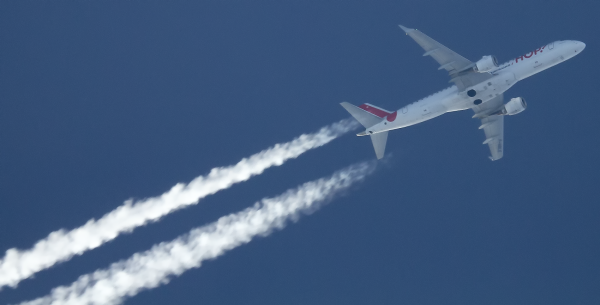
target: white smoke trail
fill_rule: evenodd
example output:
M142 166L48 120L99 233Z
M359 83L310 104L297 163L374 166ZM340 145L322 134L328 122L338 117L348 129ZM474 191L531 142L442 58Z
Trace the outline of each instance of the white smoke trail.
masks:
M91 219L84 226L68 231L62 229L51 233L45 238L37 242L32 249L20 250L14 248L7 250L4 258L0 262L0 289L4 286L16 287L19 282L42 270L69 259L74 256L95 248L115 238L122 233L129 232L138 227L157 220L166 215L176 210L196 203L202 198L227 188L236 183L241 182L261 173L269 167L282 165L286 160L294 158L309 150L326 144L341 135L357 127L355 121L347 119L322 128L318 132L310 134L304 134L290 142L279 144L239 161L236 165L212 169L207 176L200 176L192 180L189 184L179 183L167 192L159 196L134 202L130 200L97 220Z
M352 166L338 172L330 177L308 182L295 189L290 190L277 197L265 199L240 212L223 217L211 224L192 230L188 233L170 242L164 242L156 245L147 251L134 254L131 258L113 264L106 269L82 276L70 286L63 286L53 289L48 296L22 303L20 305L42 305L119 304L127 297L133 296L143 290L152 288L168 283L169 279L190 269L199 267L204 260L215 258L236 247L249 242L258 235L265 236L275 229L282 229L289 219L296 220L301 212L311 211L354 183L361 180L373 170L375 162L367 162Z

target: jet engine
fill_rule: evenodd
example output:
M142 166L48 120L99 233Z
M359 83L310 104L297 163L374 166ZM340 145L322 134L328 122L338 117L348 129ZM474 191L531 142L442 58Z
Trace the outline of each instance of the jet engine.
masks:
M507 103L504 106L501 110L501 115L514 115L520 113L526 109L527 105L525 99L524 99L520 97L516 97L518 98L513 98Z
M487 55L489 56L484 56L478 61L475 64L474 70L477 72L481 73L485 73L490 71L498 67L498 65L496 57L491 55Z

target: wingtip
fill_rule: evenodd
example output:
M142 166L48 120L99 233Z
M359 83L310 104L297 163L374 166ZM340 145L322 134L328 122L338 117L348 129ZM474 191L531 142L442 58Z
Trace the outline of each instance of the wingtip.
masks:
M414 30L415 29L408 28L402 25L399 25L400 28L407 33Z

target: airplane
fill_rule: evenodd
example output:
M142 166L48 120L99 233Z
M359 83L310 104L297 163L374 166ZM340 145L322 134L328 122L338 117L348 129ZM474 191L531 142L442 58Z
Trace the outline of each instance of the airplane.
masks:
M483 129L486 137L484 144L488 144L491 154L490 159L494 161L502 158L504 151L504 116L517 114L525 110L527 106L525 99L521 97L512 98L505 105L503 93L519 81L538 73L573 57L581 52L586 46L583 42L570 40L555 41L499 65L495 56L487 55L476 62L472 62L419 31L399 25L401 29L425 50L424 56L432 56L440 65L438 70L447 70L450 76L450 80L454 85L427 97L407 105L394 112L366 103L357 107L347 102L340 103L366 130L356 136L370 136L378 160L383 158L388 135L388 131L414 125L437 117L445 113L469 109L474 110L473 118L482 120L479 129Z

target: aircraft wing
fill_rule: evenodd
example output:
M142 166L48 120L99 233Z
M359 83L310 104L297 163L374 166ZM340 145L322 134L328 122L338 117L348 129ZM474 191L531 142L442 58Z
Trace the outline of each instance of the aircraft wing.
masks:
M475 112L474 118L480 117L482 125L479 128L484 130L486 138L483 144L488 144L491 154L490 159L494 161L503 157L504 115L488 115L497 112L503 105L503 95L501 94L491 100L473 108Z
M436 41L425 34L415 29L412 29L399 25L401 29L405 31L407 35L414 39L425 51L424 56L430 56L436 60L440 65L439 70L445 69L450 73L451 81L456 84L460 91L462 91L466 88L486 80L492 77L489 73L481 73L475 72L471 69L476 65L474 63Z

